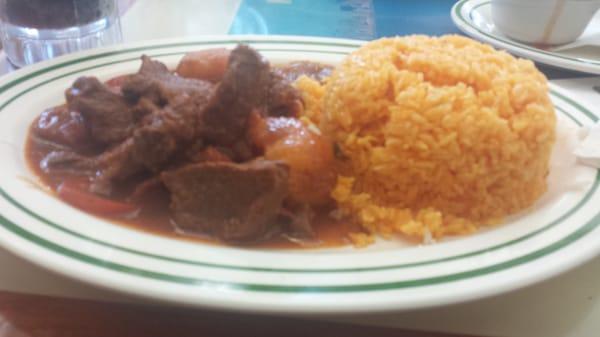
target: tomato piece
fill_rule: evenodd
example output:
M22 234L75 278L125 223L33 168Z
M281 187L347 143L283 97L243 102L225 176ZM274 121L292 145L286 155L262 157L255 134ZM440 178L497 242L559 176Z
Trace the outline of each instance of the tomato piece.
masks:
M129 203L115 201L100 197L78 188L78 184L67 181L60 184L57 189L57 193L59 198L73 206L88 212L107 215L115 215L132 213L138 210L139 206Z

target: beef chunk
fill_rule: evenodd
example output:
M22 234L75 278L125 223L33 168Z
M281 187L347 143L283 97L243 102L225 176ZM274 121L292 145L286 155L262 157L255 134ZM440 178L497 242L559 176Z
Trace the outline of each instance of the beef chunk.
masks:
M314 62L306 61L296 61L280 66L274 67L273 72L278 75L280 75L287 83L292 83L303 75L322 83L330 76L334 69L334 67L330 65L326 65Z
M129 199L134 200L143 200L147 197L159 191L165 190L163 183L159 175L156 175L144 180L140 183L136 185L131 194Z
M267 103L270 80L269 65L256 51L243 44L234 49L231 53L227 70L215 93L211 98L209 105L203 115L202 134L208 141L221 146L229 146L243 137L248 117L252 111L264 111Z
M158 171L171 157L177 151L178 145L178 138L171 125L176 125L180 121L176 118L171 118L172 116L166 112L154 115L151 123L136 130L133 137L134 147L132 153L134 159L153 171Z
M212 89L213 85L209 82L201 80L184 78L172 73L163 63L151 59L145 55L142 58L142 64L140 69L137 74L128 77L124 82L122 86L123 95L129 100L134 102L144 97L158 105L163 106L170 102L176 97L182 94L186 94L190 96L201 95L208 96Z
M135 118L139 121L143 120L144 117L149 115L159 109L161 108L149 99L142 97L137 102L133 107L133 111Z
M104 195L111 195L113 188L113 183L117 181L122 181L144 170L143 165L135 160L133 155L134 147L133 138L130 137L122 143L106 151L96 158L96 163L97 172L92 183L90 188L92 192Z
M74 174L89 175L94 173L97 163L95 159L80 155L72 151L67 150L51 151L41 160L40 167L44 172L51 173L61 172Z
M109 145L121 142L131 134L135 121L135 117L131 108L123 97L111 91L96 78L92 77L81 77L75 81L72 87L66 91L66 97L69 111L78 111L83 117L85 124L89 130L90 134L94 140L100 143Z
M184 152L189 145L198 139L200 116L208 101L208 97L200 95L190 96L183 94L173 98L170 104L162 108L150 103L144 105L148 111L135 128L132 135L121 144L104 153L100 159L101 166L96 181L97 191L104 194L110 193L111 183L125 179L138 173L146 171L157 172L165 168L180 152ZM148 102L143 98L138 104Z
M271 72L271 77L269 89L268 106L267 111L269 116L276 117L297 117L302 113L303 105L301 95L299 91L291 85L291 83L284 77L275 72Z
M169 167L170 170L192 163L223 162L233 162L229 156L213 146L203 147L201 142L198 143L198 148L192 145L183 155L172 161ZM164 189L164 185L159 172L155 175L139 183L134 189L131 195L131 199L135 200L144 198L145 195L150 194L159 189Z
M176 223L184 229L213 235L223 240L234 242L253 241L263 239L270 233L269 229L279 213L283 200L287 193L288 169L283 163L269 161L256 161L242 164L220 162L192 164L173 171L162 173L162 179L171 194L171 206Z
M56 107L45 110L34 123L32 128L32 132L39 137L47 141L62 145L72 149L80 149L85 147L89 144L91 140L83 119L80 113L75 111L70 111L66 105Z
M133 155L134 147L133 138L128 138L127 140L118 145L114 146L97 156L85 156L69 150L61 150L53 151L47 154L40 163L40 167L43 171L51 173L60 172L73 174L88 175L92 180L90 187L90 192L108 196L112 194L114 182L122 181L144 171L144 166L135 160Z
M135 130L133 137L134 146L133 155L136 160L152 171L157 171L164 167L168 160L172 158L177 152L182 151L198 137L200 116L207 102L206 96L177 96L171 104L162 109L158 109L146 116L142 122L142 126Z

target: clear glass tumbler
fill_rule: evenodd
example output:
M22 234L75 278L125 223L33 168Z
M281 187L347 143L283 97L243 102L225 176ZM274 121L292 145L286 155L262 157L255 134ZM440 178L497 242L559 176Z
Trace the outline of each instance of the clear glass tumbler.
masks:
M16 66L20 67L72 52L120 42L122 39L117 0L0 0L0 35L4 49L11 63Z

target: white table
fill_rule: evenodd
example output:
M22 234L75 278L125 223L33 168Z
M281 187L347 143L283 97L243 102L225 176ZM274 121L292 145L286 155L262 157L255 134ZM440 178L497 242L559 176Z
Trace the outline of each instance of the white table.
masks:
M492 298L456 305L419 311L357 317L339 317L334 320L365 324L491 336L553 337L587 337L600 336L600 256L594 260L565 274L537 285ZM122 18L124 39L128 41L205 34L225 34L239 5L240 0L208 1L186 0L171 1L161 0L138 0ZM78 298L121 301L142 301L124 295L82 284L43 270L0 248L0 290ZM600 94L593 92L590 86L600 84L600 78L555 81L561 85L577 89L580 93L579 99L592 107L600 107ZM5 73L8 69L3 54L0 58L0 73ZM194 13L194 20L181 20L190 13ZM170 4L168 12L163 9L166 4Z

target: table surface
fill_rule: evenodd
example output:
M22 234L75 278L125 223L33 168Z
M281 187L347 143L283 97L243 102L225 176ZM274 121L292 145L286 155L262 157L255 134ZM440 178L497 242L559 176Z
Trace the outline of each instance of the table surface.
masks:
M593 260L565 274L536 285L499 296L461 304L419 311L371 315L319 318L304 321L237 315L232 319L244 322L238 330L227 328L227 321L209 312L196 312L196 316L213 323L202 326L178 309L168 314L141 300L82 284L43 270L0 248L0 337L62 335L44 328L57 327L70 336L100 336L109 331L92 322L94 316L115 323L101 312L115 311L127 321L144 323L142 317L173 317L186 316L166 320L153 331L145 334L119 329L119 336L159 336L161 331L180 331L179 335L187 335L183 329L163 330L178 324L192 329L201 328L206 335L247 335L244 330L256 332L256 328L272 324L274 328L269 333L289 331L302 335L302 326L309 326L332 335L363 336L373 335L384 336L400 335L400 329L410 329L485 336L551 337L556 336L598 336L600 329L600 257ZM202 0L123 0L127 9L122 17L123 35L126 42L150 39L210 34L275 34L308 35L371 39L389 35L459 33L448 16L454 0L323 0ZM592 90L592 86L600 84L600 78L539 65L541 69L553 82L576 91L578 100L593 107L600 106L600 95ZM351 328L347 325L318 323L316 319L371 326L367 329ZM0 54L0 74L11 70L4 56ZM82 318L84 322L71 327L67 321L71 314ZM57 298L12 295L7 292L49 295ZM27 318L32 314L49 317L41 323ZM81 299L122 303L118 305L81 301ZM407 336L437 336L437 334L420 334L403 332ZM72 307L86 308L81 312L73 312ZM80 299L71 301L64 298Z

